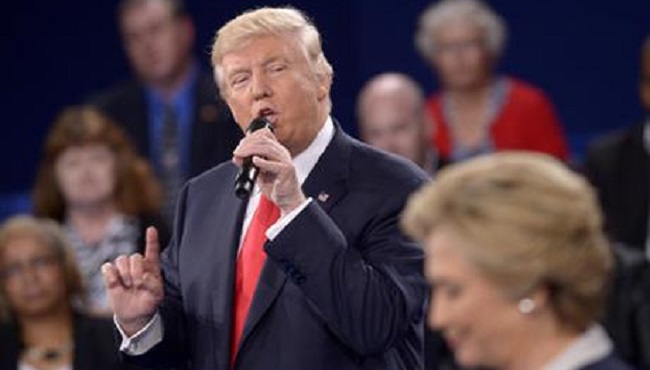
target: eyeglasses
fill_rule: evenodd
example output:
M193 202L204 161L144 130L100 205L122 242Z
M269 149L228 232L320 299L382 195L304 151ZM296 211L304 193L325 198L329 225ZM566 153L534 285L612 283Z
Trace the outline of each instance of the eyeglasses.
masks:
M42 271L52 267L58 264L58 258L53 255L48 255L46 256L40 256L32 258L24 262L7 264L0 269L0 279L5 280L11 280L24 275L28 269L32 271Z
M484 46L484 42L480 39L470 39L472 40L467 40L450 43L441 43L436 46L436 54L461 53L477 50Z

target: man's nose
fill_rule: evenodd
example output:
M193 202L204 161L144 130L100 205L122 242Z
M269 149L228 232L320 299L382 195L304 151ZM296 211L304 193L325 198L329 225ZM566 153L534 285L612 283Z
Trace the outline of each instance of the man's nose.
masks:
M268 80L263 73L257 73L253 74L251 86L253 98L257 100L263 99L272 96L272 89Z

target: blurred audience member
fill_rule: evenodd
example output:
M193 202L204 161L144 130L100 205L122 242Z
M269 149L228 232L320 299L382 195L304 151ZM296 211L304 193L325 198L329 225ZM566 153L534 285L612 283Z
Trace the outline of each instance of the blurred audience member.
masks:
M359 95L357 103L357 114L362 140L376 147L411 160L430 174L434 173L440 165L437 155L431 145L430 140L433 124L427 110L423 92L416 82L406 75L395 73L386 73L376 76L366 83Z
M422 14L416 39L416 44L424 58L430 63L437 73L442 90L429 99L429 107L434 120L433 142L441 156L452 162L460 161L476 155L503 150L526 150L544 152L563 160L567 159L567 144L559 121L549 100L541 90L515 78L495 75L495 69L502 54L506 38L506 27L500 16L479 0L443 0L432 5Z
M586 181L546 154L514 152L486 156L444 169L438 174L436 182L419 191L409 202L402 222L409 234L425 244L426 254L425 270L432 287L429 321L432 326L441 330L461 365L497 369L557 369L624 370L629 368L613 354L613 345L605 331L596 321L601 313L613 264L610 247L602 231L601 215L594 192Z
M195 35L193 23L182 0L121 0L118 9L118 21L125 51L137 80L114 87L95 98L91 101L121 125L134 141L139 152L150 159L163 186L164 194L163 215L170 225L173 218L176 196L184 181L223 161L230 160L234 149L241 137L241 132L234 122L226 105L220 98L212 75L202 71L192 53Z
M61 231L53 221L36 219L29 217L13 217L0 227L0 370L68 370L79 369L108 370L127 369L126 365L121 364L113 342L112 321L107 319L92 318L82 313L79 308L83 301L83 283L72 254Z
M638 369L650 369L650 264L642 251L618 244L615 248L615 276L608 301L604 323L615 345L618 355Z
M650 240L648 232L650 225L649 217L650 207L650 94L650 36L647 36L642 48L639 86L640 100L647 116L641 122L621 132L609 135L594 142L588 148L584 165L585 173L597 189L606 218L607 229L612 239L644 251L650 260Z
M65 109L55 122L47 138L33 194L33 201L36 215L51 218L61 223L73 246L88 292L90 309L99 313L110 313L110 308L100 268L104 262L113 260L119 255L136 252L144 247L144 229L151 224L163 228L163 241L168 239L168 229L164 229L163 222L156 216L159 209L160 190L146 161L136 156L134 149L123 132L106 117L92 108L80 106Z

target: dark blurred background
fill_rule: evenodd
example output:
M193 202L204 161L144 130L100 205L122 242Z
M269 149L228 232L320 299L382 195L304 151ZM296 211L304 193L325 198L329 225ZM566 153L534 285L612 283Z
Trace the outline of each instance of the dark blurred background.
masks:
M572 0L558 1L536 0L495 0L487 2L507 21L509 32L508 44L500 68L509 74L520 77L544 89L554 102L570 140L573 159L579 161L588 141L596 135L632 124L642 117L637 95L639 49L644 36L650 32L650 1ZM122 50L115 20L115 1L60 0L38 1L7 1L2 24L2 48L1 70L5 71L2 86L3 125L6 131L1 137L0 154L7 165L0 176L0 204L19 208L25 205L26 195L31 188L44 136L56 113L64 106L81 102L90 94L129 77L129 69ZM354 108L356 95L364 82L374 74L388 70L406 72L420 82L428 93L434 90L436 82L430 70L414 49L413 36L419 14L430 2L425 0L389 0L313 1L302 0L289 3L306 11L313 17L323 36L326 54L336 69L333 91L334 113L349 133L356 134ZM198 29L197 48L201 62L208 68L208 55L214 31L226 21L245 9L266 5L286 5L288 1L224 1L192 0L187 2Z

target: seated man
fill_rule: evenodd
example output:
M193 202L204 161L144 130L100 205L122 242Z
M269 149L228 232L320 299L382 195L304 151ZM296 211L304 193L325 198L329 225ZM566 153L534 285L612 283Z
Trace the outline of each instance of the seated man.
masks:
M164 193L163 214L170 225L177 195L183 182L217 164L230 159L231 153L241 137L241 132L233 120L225 103L220 98L211 74L202 72L191 51L194 41L194 26L182 0L121 0L118 10L118 20L124 47L137 80L116 86L92 98L91 102L115 121L121 124L136 146L141 155L149 158L163 186Z

